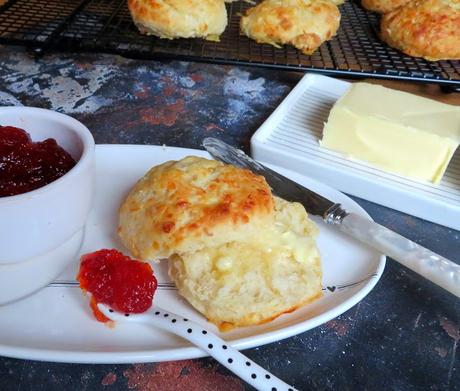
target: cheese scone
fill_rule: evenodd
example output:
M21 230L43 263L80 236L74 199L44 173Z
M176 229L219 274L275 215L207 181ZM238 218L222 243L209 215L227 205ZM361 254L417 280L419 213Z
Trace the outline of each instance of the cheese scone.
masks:
M223 331L238 327L265 323L284 313L290 312L303 305L321 296L321 282L322 276L319 252L315 243L318 228L309 219L302 205L297 203L291 203L275 197L275 223L261 232L252 242L237 242L233 241L193 252L172 256L169 262L169 273L180 293L185 298L210 321L217 325Z
M362 0L361 2L362 6L368 10L380 13L387 13L396 9L408 3L413 0Z
M306 54L311 54L324 42L332 38L338 30L341 16L337 6L332 1L326 0L265 0L258 5L247 10L240 22L240 30L245 35L259 43L266 43L277 47L286 44L292 45Z
M270 188L263 177L257 175L248 170L241 169L212 160L195 157L188 157L179 161L170 161L153 168L139 180L121 206L119 213L119 234L124 244L134 256L143 260L152 260L168 257L175 253L193 252L203 248L220 245L229 241L250 241L261 229L274 223L274 203Z
M318 231L301 204L288 202L273 196L264 178L249 171L219 162L196 157L188 157L178 161L171 161L152 168L146 175L137 182L120 207L118 232L124 244L136 257L147 261L168 257L170 275L182 295L197 309L223 330L238 326L263 323L321 296L321 269L319 253L314 240Z
M224 31L227 25L227 13L225 5L222 0L128 0L128 7L135 24L142 33L168 39L181 38L204 38L210 40L218 40L219 35Z
M433 61L445 59L460 59L460 0L415 0L406 5L383 16L381 20L381 38L389 45L411 56L420 57Z

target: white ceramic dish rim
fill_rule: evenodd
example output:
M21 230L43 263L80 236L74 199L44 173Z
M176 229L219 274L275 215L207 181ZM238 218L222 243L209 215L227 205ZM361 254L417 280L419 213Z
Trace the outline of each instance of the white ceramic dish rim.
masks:
M121 364L154 362L171 361L206 357L208 354L195 346L161 350L161 354L153 355L151 350L127 352L106 352L96 351L92 352L84 351L73 351L49 349L40 349L21 347L13 347L6 345L0 345L0 350L2 354L9 357L32 360L68 363L97 364ZM370 279L357 294L330 310L314 318L280 329L265 333L261 336L252 336L228 342L231 346L239 350L249 349L285 339L317 327L331 320L350 309L364 298L370 292L380 279L386 263L386 257L381 254L379 265L376 272L378 277ZM308 328L303 327L306 322L310 323Z
M12 196L4 197L0 197L0 206L12 202L21 202L44 194L56 188L57 186L64 185L69 181L90 162L92 156L94 155L95 143L93 136L87 127L77 120L65 114L46 109L34 107L10 106L12 107L0 107L0 118L3 113L11 113L16 111L18 116L37 115L56 119L69 125L78 135L83 144L82 154L74 167L61 177L46 185L37 189L24 193Z
M170 349L159 350L153 353L152 350L118 351L109 352L96 350L94 352L88 351L49 349L22 347L0 344L0 352L4 355L9 357L33 360L69 363L116 364L129 363L156 362L196 358L208 356L205 352L196 347L181 347ZM358 292L335 307L317 316L295 324L271 331L267 331L262 335L251 336L234 340L228 342L236 349L247 349L267 344L293 336L319 326L345 312L362 300L374 287L381 278L386 262L386 257L381 254L376 272L376 278L369 279ZM351 200L360 210L362 215L372 220L365 210ZM198 155L209 156L203 151L196 151ZM112 145L98 145L98 147L109 147ZM180 148L168 147L168 149L184 149ZM152 146L136 146L147 148Z

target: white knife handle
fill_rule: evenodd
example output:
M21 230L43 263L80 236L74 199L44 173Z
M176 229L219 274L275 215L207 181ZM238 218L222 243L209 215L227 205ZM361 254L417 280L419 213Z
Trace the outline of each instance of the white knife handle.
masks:
M460 266L449 260L380 225L352 212L338 219L334 220L328 220L328 222L334 223L345 233L377 249L412 270L445 289L460 298Z

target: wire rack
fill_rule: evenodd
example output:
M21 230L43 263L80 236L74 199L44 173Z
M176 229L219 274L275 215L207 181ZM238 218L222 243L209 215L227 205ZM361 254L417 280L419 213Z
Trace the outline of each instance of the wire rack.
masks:
M219 42L212 42L199 39L188 39L166 40L140 34L132 22L125 0L9 0L0 10L0 43L25 45L33 48L39 53L49 49L117 53L128 57L149 59L170 58L218 63L253 65L290 70L315 72L350 77L369 77L403 79L438 83L453 90L460 89L460 61L444 61L432 62L407 56L389 47L380 41L377 34L379 23L378 16L363 9L358 2L350 0L340 7L342 17L340 29L336 37L324 44L311 56L304 55L289 45L279 48L257 43L239 34L239 18L251 5L244 1L227 4L229 23Z

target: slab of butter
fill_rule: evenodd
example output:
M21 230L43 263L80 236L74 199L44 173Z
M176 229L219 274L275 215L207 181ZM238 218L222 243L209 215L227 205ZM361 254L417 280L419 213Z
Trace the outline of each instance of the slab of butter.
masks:
M383 170L416 179L439 183L460 141L460 107L446 104L376 85L365 83L354 83L343 97L338 100L331 111L323 132L323 137L320 144L324 147L344 153L347 157L368 162Z

